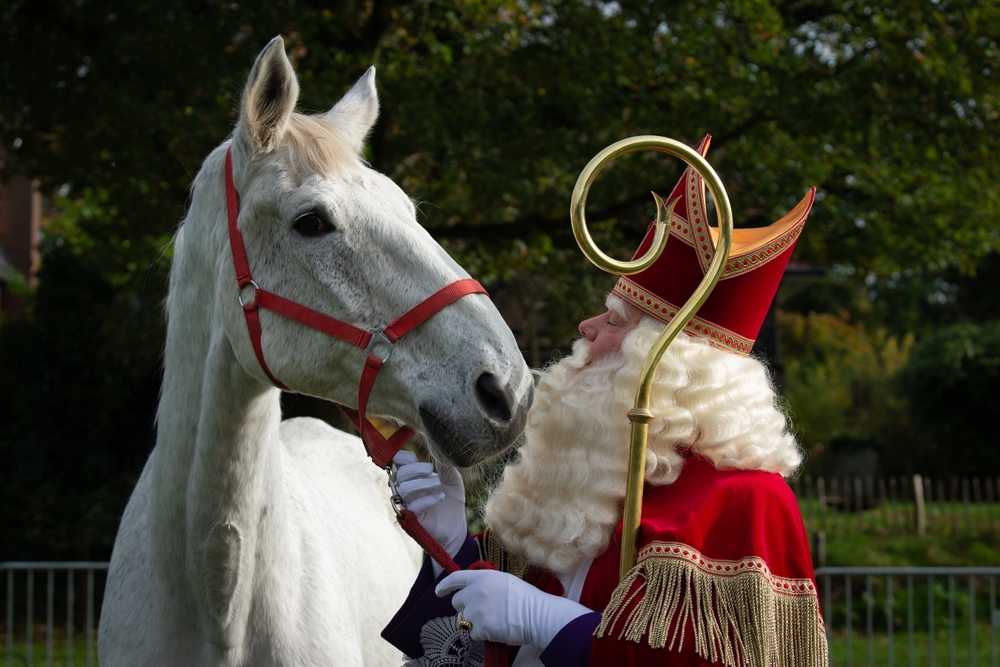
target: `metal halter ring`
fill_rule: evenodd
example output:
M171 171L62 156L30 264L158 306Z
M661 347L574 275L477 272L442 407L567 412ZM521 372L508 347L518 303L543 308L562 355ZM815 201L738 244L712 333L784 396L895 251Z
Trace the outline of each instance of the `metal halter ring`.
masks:
M366 349L367 354L371 355L381 360L382 363L387 362L391 355L393 350L394 343L387 337L382 329L372 330L372 336ZM377 349L384 349L384 357L380 354L376 353Z
M249 282L239 287L238 300L240 305L245 308L255 305L256 303L257 292L259 288L255 281L251 280ZM253 296L246 303L244 300L242 295L244 289L252 286L253 290Z
M459 628L467 632L471 632L473 628L473 624L469 621L464 618L464 611L460 611L458 624Z

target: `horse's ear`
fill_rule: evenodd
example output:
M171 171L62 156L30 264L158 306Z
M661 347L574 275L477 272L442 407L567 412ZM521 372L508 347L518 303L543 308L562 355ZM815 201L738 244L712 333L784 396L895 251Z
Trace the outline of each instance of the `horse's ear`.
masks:
M378 96L375 84L375 67L371 66L367 71L332 109L326 115L326 120L336 127L338 131L356 152L360 155L366 137L377 120L379 108Z
M282 139L298 97L299 89L295 74L285 53L283 39L279 36L271 40L259 55L250 73L243 94L240 112L240 122L236 132L243 131L252 147L254 154L268 152L274 149Z

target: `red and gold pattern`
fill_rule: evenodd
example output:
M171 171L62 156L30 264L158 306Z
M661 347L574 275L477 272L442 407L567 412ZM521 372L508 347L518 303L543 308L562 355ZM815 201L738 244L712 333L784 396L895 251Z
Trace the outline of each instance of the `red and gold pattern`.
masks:
M797 206L780 220L765 228L734 229L731 253L720 281L698 313L685 328L686 333L707 338L715 346L743 355L748 355L776 292L786 265L814 201L814 188L810 190ZM619 279L614 292L661 321L669 322L678 309L674 304L684 304L699 284L714 256L719 231L708 223L704 180L694 169L689 167L664 203L677 202L668 226L668 240L663 253L654 265L640 273ZM653 231L652 225L634 257L642 256L652 243ZM704 155L708 149L711 136L705 136L696 149Z
M696 316L685 325L685 331L691 335L705 337L713 346L734 351L743 355L749 355L752 350L754 341L740 336L734 332L718 327L707 321ZM651 315L668 322L674 318L679 311L679 307L665 301L658 300L656 296L629 282L625 278L621 278L615 288L616 292L637 307Z

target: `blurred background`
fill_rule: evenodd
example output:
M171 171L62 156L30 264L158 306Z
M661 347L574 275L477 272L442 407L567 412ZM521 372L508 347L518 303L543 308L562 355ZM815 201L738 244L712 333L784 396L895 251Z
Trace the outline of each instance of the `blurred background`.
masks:
M528 363L539 367L567 348L580 318L598 311L614 279L592 268L578 251L567 220L570 192L581 169L603 147L626 136L660 133L692 144L712 133L711 161L727 186L738 226L769 225L816 185L818 198L757 348L774 370L808 459L801 481L816 514L838 506L815 492L819 477L866 476L905 486L914 473L977 481L962 492L992 501L1000 465L993 406L1000 394L1000 166L990 158L999 140L1000 10L995 2L928 0L727 0L719 2L408 1L5 0L0 15L0 560L107 560L124 506L153 443L164 331L162 308L173 234L184 214L190 184L204 157L232 131L242 84L260 48L280 33L300 79L302 111L324 112L374 63L383 108L366 157L419 202L419 221L488 289L517 335ZM608 167L589 196L588 218L603 249L617 257L630 257L654 212L651 189L666 196L682 170L677 162L656 154L632 154ZM337 415L313 398L285 396L286 414ZM867 490L850 497L875 505Z

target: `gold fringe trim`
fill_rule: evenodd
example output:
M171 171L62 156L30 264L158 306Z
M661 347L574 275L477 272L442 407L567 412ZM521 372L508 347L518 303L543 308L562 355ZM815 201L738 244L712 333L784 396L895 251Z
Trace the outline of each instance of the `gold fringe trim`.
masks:
M507 551L502 545L499 539L493 535L492 531L487 529L482 536L482 552L486 560L493 562L500 571L511 574L522 580L530 567L530 563L524 559Z
M618 585L595 633L597 637L610 636L621 621L617 638L640 643L646 633L651 648L683 649L684 630L690 624L693 630L696 654L714 663L720 662L728 667L828 667L828 652L824 625L820 613L816 587L812 580L783 578L773 575L762 559L752 556L736 561L710 559L685 544L670 542L654 542L640 550L637 564ZM640 585L630 596L629 591L637 581ZM627 608L634 603L634 607L622 618Z

